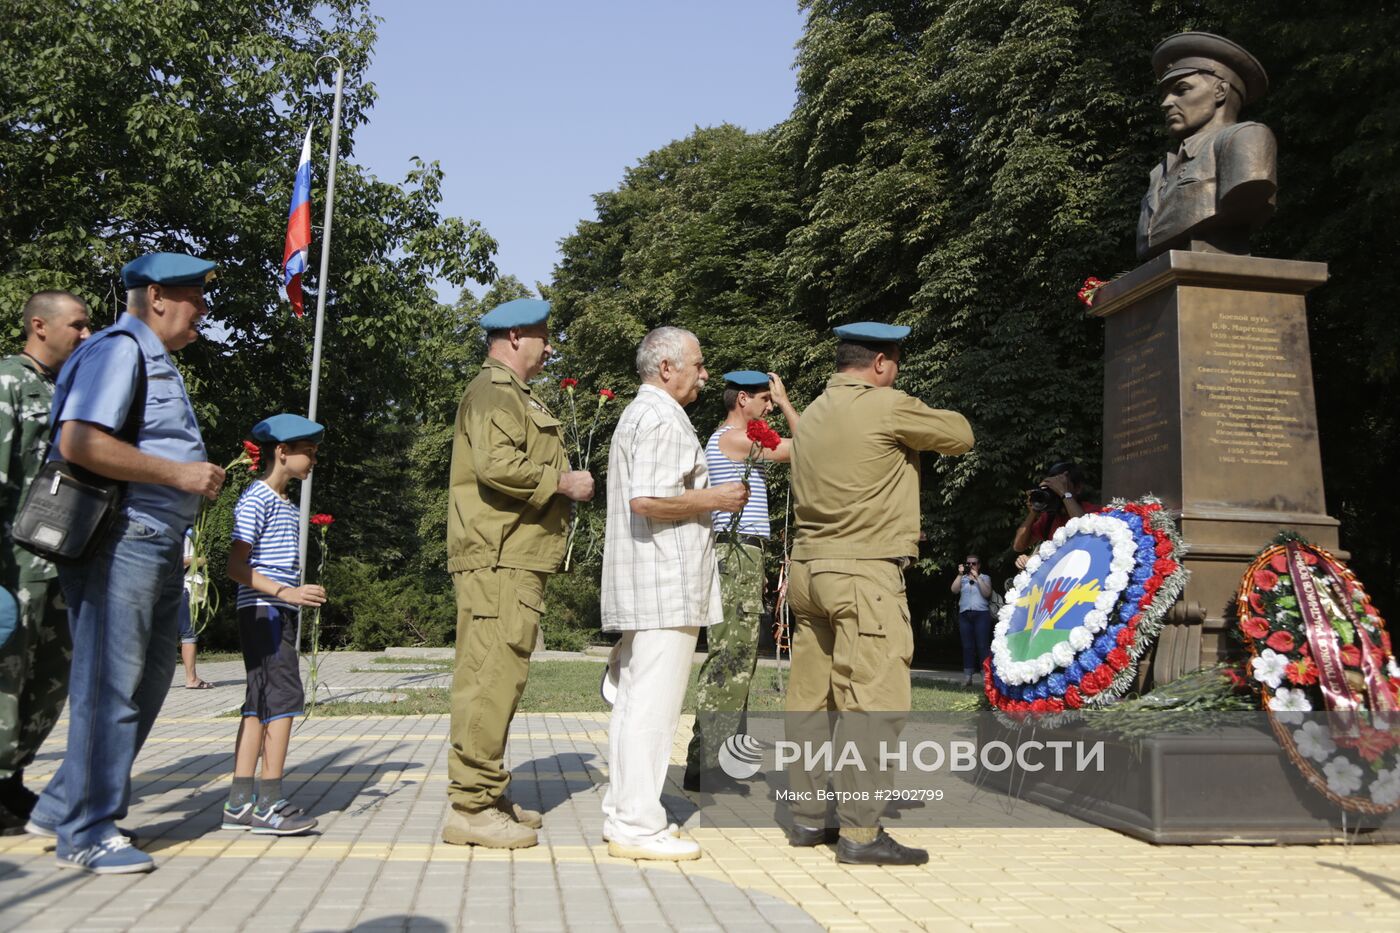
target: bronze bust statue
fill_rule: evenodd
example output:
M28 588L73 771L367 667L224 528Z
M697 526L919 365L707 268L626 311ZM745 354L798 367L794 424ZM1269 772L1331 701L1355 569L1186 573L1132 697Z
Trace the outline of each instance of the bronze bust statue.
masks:
M1249 233L1263 224L1274 212L1276 189L1276 142L1271 130L1259 123L1237 121L1241 109L1265 95L1269 83L1262 65L1245 49L1225 38L1208 33L1186 32L1167 38L1154 49L1152 60L1168 131L1180 144L1152 170L1148 190L1142 201L1137 236L1138 259L1147 260L1169 249L1249 254Z

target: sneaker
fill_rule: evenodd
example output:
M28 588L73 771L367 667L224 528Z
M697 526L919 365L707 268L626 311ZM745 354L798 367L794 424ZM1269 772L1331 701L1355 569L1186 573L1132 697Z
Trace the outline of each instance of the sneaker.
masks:
M514 819L501 809L493 806L473 813L465 813L454 808L450 812L442 833L442 840L446 843L456 845L474 845L490 848L510 849L532 847L538 843L538 836L534 829Z
M543 824L542 815L539 811L532 810L515 803L507 795L502 795L496 799L494 806L518 823L536 830L541 829Z
M253 826L253 816L255 805L251 800L239 807L234 809L227 804L223 805L221 830L251 830Z
M57 854L56 863L59 868L74 869L96 874L121 874L153 871L155 865L151 857L133 847L127 838L119 834L109 837L96 845L67 852L60 850Z
M614 840L608 842L608 854L614 858L638 860L685 861L700 859L702 852L700 845L693 840L681 837L673 827L668 832L643 844L624 843Z
M301 809L292 807L286 799L275 802L266 808L254 807L249 822L249 827L253 834L284 835L298 835L308 832L316 826L318 821L304 813Z
M37 837L56 839L58 835L55 828L42 824L31 818L24 826L24 832ZM135 844L138 838L137 834L133 831L117 827L117 832L131 843Z

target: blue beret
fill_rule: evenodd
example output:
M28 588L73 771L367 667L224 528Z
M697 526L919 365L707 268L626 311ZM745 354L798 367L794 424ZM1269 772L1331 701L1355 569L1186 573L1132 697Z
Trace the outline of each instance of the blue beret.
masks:
M124 287L131 289L153 284L176 286L205 286L213 277L215 263L185 254L158 252L144 255L124 265L121 272Z
M763 372L752 370L739 370L725 373L723 377L725 382L740 388L753 388L762 390L768 388L770 383L769 376Z
M262 420L253 427L250 433L252 439L260 443L288 443L304 440L320 443L326 429L321 425L297 414L281 413Z
M550 310L550 304L547 300L523 298L510 301L497 306L480 318L480 324L487 332L491 331L525 327L542 323L546 320Z
M911 328L900 325L894 325L877 322L858 322L834 327L833 331L839 338L850 341L884 343L899 343L909 335Z

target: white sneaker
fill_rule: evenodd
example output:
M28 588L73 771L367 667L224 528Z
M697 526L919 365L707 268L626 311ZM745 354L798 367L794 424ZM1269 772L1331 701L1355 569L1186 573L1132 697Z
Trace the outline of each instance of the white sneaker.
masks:
M669 832L643 844L624 843L611 840L608 845L609 856L616 858L639 860L684 861L699 859L702 853L700 845L691 839L680 838L673 826Z

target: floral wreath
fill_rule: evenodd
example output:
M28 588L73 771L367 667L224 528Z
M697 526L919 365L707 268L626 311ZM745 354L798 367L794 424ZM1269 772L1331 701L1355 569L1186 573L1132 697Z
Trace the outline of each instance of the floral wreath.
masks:
M1326 798L1345 809L1378 815L1400 806L1400 674L1384 622L1354 574L1330 552L1294 537L1282 537L1259 555L1243 575L1238 596L1239 628L1250 654L1245 669L1249 680L1257 687L1274 731L1289 757L1308 782ZM1311 711L1328 712L1326 716L1305 717Z
M1131 688L1139 661L1160 631L1165 615L1184 587L1188 574L1180 562L1184 547L1172 520L1157 499L1149 497L1132 502L1117 500L1101 511L1074 518L1041 545L1009 587L993 636L991 654L984 668L984 690L994 709L1010 713L1058 713L1111 702ZM1047 618L1052 631L1057 613L1063 618L1066 604L1088 605L1092 597L1092 607L1047 651L1027 654L1042 629L1038 627L1015 647L1011 642L1027 632L1038 619ZM1072 586L1049 576L1074 559L1075 550L1111 554L1105 573L1102 559L1095 575L1088 556L1072 566L1084 568Z

